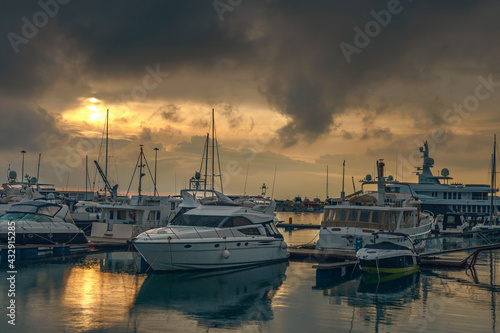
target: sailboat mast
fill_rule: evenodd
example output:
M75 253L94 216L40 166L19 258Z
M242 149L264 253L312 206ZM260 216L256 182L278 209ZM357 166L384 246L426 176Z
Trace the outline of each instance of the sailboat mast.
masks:
M106 181L108 178L108 172L107 174L108 168L108 151L109 125L109 109L107 109L106 122L106 132L105 151L105 175ZM106 199L107 194L107 190L105 185L104 190L104 196Z
M159 195L157 189L157 153L159 149L160 148L154 148L155 152L155 168L154 185L154 196Z
M207 187L208 173L208 162L209 144L209 133L207 133L207 136L205 146L205 180L204 184L205 196L206 194Z
M139 200L141 197L142 187L143 165L143 145L140 145L140 158L139 171L140 169L139 178L139 183L138 192Z
M491 184L491 194L490 213L490 223L494 222L493 221L494 207L494 197L496 185L496 133L494 136L494 150L492 156L492 163Z
M328 185L328 166L327 164L326 181L326 199L330 198L329 197L328 188L329 183Z
M214 160L215 154L215 137L214 118L214 109L212 109L212 190L215 190L215 158Z
M345 198L344 184L345 172L345 159L343 162L343 171L342 180L342 184L341 199L344 200Z
M89 200L88 199L88 185L87 187L88 181L88 155L86 155L86 162L85 179L85 201Z
M247 181L249 168L249 164L248 162L247 167L245 180L244 189L244 196L246 196L246 191Z
M39 153L38 165L37 169L36 186L38 190L39 187L39 174L40 170L41 158L41 153Z

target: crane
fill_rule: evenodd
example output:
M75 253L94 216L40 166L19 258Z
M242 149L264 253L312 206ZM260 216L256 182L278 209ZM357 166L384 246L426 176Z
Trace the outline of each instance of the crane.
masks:
M106 189L108 190L112 197L112 198L116 198L117 196L117 190L118 186L117 184L112 187L111 186L108 180L100 166L96 160L94 160L95 166L96 164L97 169L103 180L105 184Z

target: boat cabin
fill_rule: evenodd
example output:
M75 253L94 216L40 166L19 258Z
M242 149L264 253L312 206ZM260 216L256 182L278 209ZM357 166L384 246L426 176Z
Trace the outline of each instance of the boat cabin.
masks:
M393 231L402 228L411 228L417 226L418 216L418 211L416 207L408 207L402 208L396 207L392 208L372 206L368 207L364 206L337 205L335 206L326 206L321 226L323 228L338 228L342 227L365 228Z

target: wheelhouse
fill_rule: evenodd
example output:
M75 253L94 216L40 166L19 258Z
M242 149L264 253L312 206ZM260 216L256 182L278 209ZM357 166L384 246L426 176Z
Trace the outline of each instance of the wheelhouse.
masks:
M409 208L394 208L389 210L385 207L373 207L368 208L361 206L354 206L341 205L326 208L321 225L322 228L339 228L343 227L366 228L394 231L398 228L409 228L417 226L418 216L417 208L407 207Z

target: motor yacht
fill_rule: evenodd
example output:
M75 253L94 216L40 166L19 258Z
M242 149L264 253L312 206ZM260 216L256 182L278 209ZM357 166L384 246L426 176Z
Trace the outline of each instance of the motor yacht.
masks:
M15 244L23 245L30 244L86 244L88 241L84 233L75 225L66 205L61 205L45 201L29 201L15 204L0 218L0 244L12 243L15 238Z
M274 200L264 211L260 205L242 205L232 202L227 196L225 200L209 202L187 211L172 221L167 227L146 231L133 240L134 246L153 269L159 271L217 269L234 268L287 260L288 256L286 243L276 227L277 219L273 213L275 206Z

